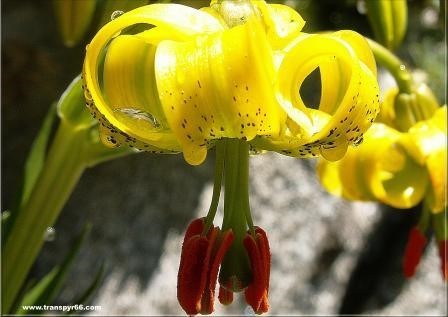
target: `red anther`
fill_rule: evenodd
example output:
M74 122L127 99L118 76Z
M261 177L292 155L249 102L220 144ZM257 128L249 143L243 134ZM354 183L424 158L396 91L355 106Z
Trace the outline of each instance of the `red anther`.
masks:
M443 279L446 281L448 278L447 256L447 240L442 240L438 242L438 244L439 254L441 262L441 268Z
M415 273L427 241L425 235L420 231L418 227L413 227L410 232L405 252L403 264L403 270L405 277L409 278L412 277Z
M206 314L212 313L214 309L214 295L218 270L224 256L233 241L233 234L230 229L221 235L219 227L211 227L206 236L203 233L205 219L201 218L193 221L187 229L183 244L178 276L177 296L180 304L187 314L194 315L199 313Z
M229 290L228 290L222 286L220 286L219 289L218 300L219 298L220 303L224 305L228 305L232 303L233 301L233 292Z
M199 235L203 232L205 223L205 218L200 218L193 220L189 225L186 231L183 242L182 251L183 249L185 244L191 237L195 235Z
M270 270L270 254L269 243L265 232L260 227L255 227L255 237L248 233L244 239L243 243L248 253L251 264L251 268L253 277L250 285L246 288L245 293L246 302L252 307L255 313L260 314L267 312L269 308L268 298Z
M214 310L214 303L215 291L219 267L223 260L224 256L230 247L234 239L234 235L231 229L229 229L219 235L212 251L212 260L207 277L206 290L205 288L204 292L201 305L201 314L211 314ZM219 231L218 227L214 228Z

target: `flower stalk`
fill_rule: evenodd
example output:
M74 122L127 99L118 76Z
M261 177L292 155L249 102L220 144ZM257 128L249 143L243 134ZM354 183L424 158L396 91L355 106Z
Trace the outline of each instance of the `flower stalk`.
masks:
M4 312L11 312L20 290L32 265L37 257L43 245L46 230L55 223L59 215L85 169L101 162L133 153L129 148L111 149L104 146L100 140L96 121L90 117L84 104L84 96L79 76L71 84L63 94L58 104L58 114L61 120L52 143L46 156L44 165L26 201L21 202L13 217L4 241L2 252L3 261L2 270L2 307Z
M378 43L370 39L367 39L370 47L371 48L377 62L383 66L389 71L396 81L397 84L400 91L401 92L409 94L412 93L413 83L411 74L407 70L405 64L396 56L389 50Z
M86 161L83 157L84 153L80 149L86 131L74 131L66 124L62 123L57 132L45 165L27 202L20 211L8 236L2 254L4 260L2 268L3 286L2 304L4 311L9 311L17 294L27 275L44 242L44 233L48 226L52 226L77 183L86 165Z

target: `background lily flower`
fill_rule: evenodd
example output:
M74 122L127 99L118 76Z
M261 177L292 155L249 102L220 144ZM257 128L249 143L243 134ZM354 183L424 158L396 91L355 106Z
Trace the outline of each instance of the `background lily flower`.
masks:
M183 153L187 162L195 165L203 162L209 149L221 138L236 138L249 141L254 151L271 150L297 157L323 156L331 160L340 159L345 153L349 144L359 142L379 111L378 88L376 81L376 67L373 56L365 40L355 32L347 31L318 35L301 33L304 22L300 15L287 6L266 4L262 1L233 2L229 1L212 1L211 6L200 10L173 4L154 4L131 11L113 20L102 28L88 46L84 67L84 75L87 104L102 125L103 141L113 146L125 143L136 148L162 153ZM322 93L320 105L314 107L305 105L299 93L300 87L307 76L317 67L321 71Z
M442 212L446 204L445 192L446 184L446 156L447 150L446 105L435 112L431 119L419 122L408 130L407 134L400 132L384 124L375 123L367 133L364 142L356 149L350 149L345 157L337 162L320 161L317 169L322 185L331 193L352 200L364 200L379 201L397 208L410 208L421 202L423 198L427 197L430 210L435 213Z

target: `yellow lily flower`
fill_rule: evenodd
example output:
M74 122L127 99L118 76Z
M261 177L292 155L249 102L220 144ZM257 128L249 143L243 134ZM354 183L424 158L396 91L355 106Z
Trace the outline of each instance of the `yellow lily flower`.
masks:
M96 35L87 48L83 72L84 86L87 104L102 126L101 132L103 141L113 146L125 143L138 149L163 153L175 153L182 152L187 162L196 165L203 162L209 149L221 138L234 138L247 141L253 151L273 150L287 155L299 157L323 156L330 160L340 159L346 152L348 145L359 142L374 120L379 110L378 87L376 80L376 65L370 49L363 37L352 31L342 31L329 34L308 34L301 32L305 23L298 13L285 5L267 4L263 1L221 1L213 0L209 7L198 10L175 4L153 4L130 11L106 24ZM320 104L313 107L305 105L299 93L300 87L308 75L318 67L321 73L322 91Z
M350 149L344 158L337 162L329 162L321 160L318 165L318 175L323 186L331 193L352 200L376 200L397 208L409 208L415 206L425 198L429 208L434 213L441 213L447 205L446 192L446 186L447 174L446 170L447 156L447 107L443 106L436 111L430 119L418 122L405 133L396 130L382 123L374 123L366 134L363 144L357 149Z
M185 160L194 166L205 161L208 149L216 145L215 178L212 201L207 216L191 223L185 236L178 276L178 297L180 305L189 314L212 313L216 282L220 284L218 299L225 305L232 301L234 292L244 291L246 301L258 315L269 309L270 250L266 233L254 224L251 216L248 193L249 175L249 153L270 150L297 157L322 156L331 160L341 159L349 145L359 143L379 112L378 86L376 80L376 65L371 51L365 39L355 32L343 31L327 34L306 34L301 31L305 23L298 13L286 6L269 4L259 0L230 1L212 0L210 6L199 10L176 4L153 4L130 11L113 20L102 28L88 46L83 71L85 95L88 107L101 124L102 139L110 145L128 144L139 149L162 153L183 153ZM322 91L320 104L314 107L305 105L300 95L300 86L317 67L321 73ZM222 229L213 225L223 181L225 191Z

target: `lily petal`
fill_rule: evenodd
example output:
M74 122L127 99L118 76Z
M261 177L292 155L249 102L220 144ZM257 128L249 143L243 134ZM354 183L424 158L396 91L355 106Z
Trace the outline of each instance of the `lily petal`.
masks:
M341 161L335 162L320 161L318 167L318 174L324 187L330 192L352 200L377 200L397 208L409 208L419 203L423 198L426 192L428 183L428 175L425 167L414 161L399 143L404 134L382 124L374 124L365 135L365 141L356 149L349 149L348 153ZM331 188L336 183L337 192Z
M224 137L251 140L258 135L275 135L279 133L280 125L279 107L274 98L271 79L274 73L271 51L258 22L250 18L246 23L221 32L203 37L198 37L191 41L185 42L164 41L159 45L156 55L156 77L160 95L160 99L170 127L181 145L186 161L194 165L202 163L213 140Z
M166 35L166 39L185 40L196 34L214 32L222 29L221 24L212 16L204 12L180 5L172 4L153 4L136 9L122 15L104 26L97 34L88 46L83 71L83 78L85 82L86 99L88 106L104 127L114 136L124 142L141 149L145 150L149 148L161 152L178 152L180 148L172 136L160 134L156 135L146 119L149 115L155 118L153 114L141 109L144 105L153 105L152 101L159 99L154 90L154 84L148 86L153 88L148 90L148 94L154 93L154 96L144 95L146 103L141 104L143 98L139 98L140 104L127 104L127 113L116 109L123 109L124 105L116 105L111 103L103 89L103 77L109 78L111 73L116 71L115 67L122 68L130 65L121 60L117 65L114 61L114 56L118 56L129 39L120 39L113 45L113 41L118 35L123 34L133 26L146 24L148 29L152 26L163 32L151 32L160 38L153 38L152 42L158 42ZM153 49L148 45L135 41L136 48L131 48L130 54L134 56L140 54L140 59L145 59L145 63L150 68L145 70L146 83L155 77L151 73L151 57ZM112 97L113 101L135 101L139 94L131 93L134 98ZM136 76L137 72L134 65L128 76ZM112 47L115 50L106 57L107 50ZM151 38L148 33L142 32L146 34L137 36ZM109 84L108 92L114 91L113 87ZM158 111L159 120L163 121L163 117ZM154 107L157 109L157 102ZM106 69L106 74L102 73ZM106 59L108 63L104 64Z
M435 213L442 212L447 202L446 197L447 175L447 127L446 123L447 113L447 107L445 106L440 108L436 111L431 119L419 122L409 129L408 133L399 142L406 150L411 157L420 164L426 166L429 176L431 186L428 199L430 209Z
M370 49L361 37L348 31L339 33L319 35L303 35L296 39L288 48L277 75L278 79L276 85L278 101L288 116L288 129L277 138L273 137L268 140L258 139L254 142L256 147L271 150L275 150L291 156L305 157L322 155L326 159L334 161L343 157L349 144L360 142L366 130L370 127L379 111L379 89L376 80L376 69ZM322 65L321 82L325 83L322 90L321 104L318 110L314 110L304 104L299 91L303 82L311 72ZM328 85L334 78L336 78L336 86Z

